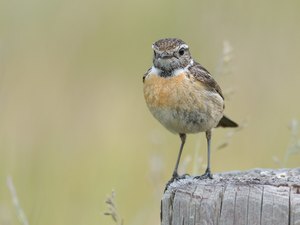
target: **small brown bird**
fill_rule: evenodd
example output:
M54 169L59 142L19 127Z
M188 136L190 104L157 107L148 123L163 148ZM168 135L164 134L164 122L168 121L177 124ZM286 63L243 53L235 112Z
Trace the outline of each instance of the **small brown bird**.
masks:
M219 127L236 127L239 125L223 115L224 107L224 97L219 86L208 71L198 63L194 61L190 53L188 45L182 40L175 38L167 38L156 41L152 46L154 52L153 61L153 65L146 73L143 77L144 89L144 96L148 107L153 116L165 127L171 132L179 135L181 139L181 143L176 163L171 180L180 178L177 171L181 155L186 139L186 134L191 133L206 132L208 157L207 164L207 168L204 174L197 178L212 178L210 163L211 135L212 128Z

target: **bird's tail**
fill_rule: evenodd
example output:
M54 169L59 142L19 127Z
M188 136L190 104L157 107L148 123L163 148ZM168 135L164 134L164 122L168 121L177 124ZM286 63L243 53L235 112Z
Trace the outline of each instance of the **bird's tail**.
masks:
M227 117L224 115L219 122L220 123L216 126L218 127L238 127L238 124L235 122L231 120Z

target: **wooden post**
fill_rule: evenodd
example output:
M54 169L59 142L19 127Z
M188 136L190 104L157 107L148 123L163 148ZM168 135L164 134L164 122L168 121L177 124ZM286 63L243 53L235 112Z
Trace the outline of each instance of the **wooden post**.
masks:
M201 180L190 177L173 182L163 196L161 212L162 218L162 225L300 225L300 168L296 169L282 169L278 170L258 169L242 172L238 171L218 174L214 174L213 179L205 179Z

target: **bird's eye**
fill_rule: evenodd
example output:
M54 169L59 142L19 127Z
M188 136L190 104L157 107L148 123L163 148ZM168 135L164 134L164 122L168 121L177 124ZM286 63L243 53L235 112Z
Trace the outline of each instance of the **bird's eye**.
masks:
M184 47L183 49L182 47L179 51L179 55L182 55L180 56L184 55L185 51Z

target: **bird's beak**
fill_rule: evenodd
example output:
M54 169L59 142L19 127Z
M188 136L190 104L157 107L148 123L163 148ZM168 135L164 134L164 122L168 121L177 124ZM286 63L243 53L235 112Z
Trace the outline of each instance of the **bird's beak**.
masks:
M170 55L170 54L166 52L162 52L160 55L160 58L165 59L169 59L173 57L173 55Z

